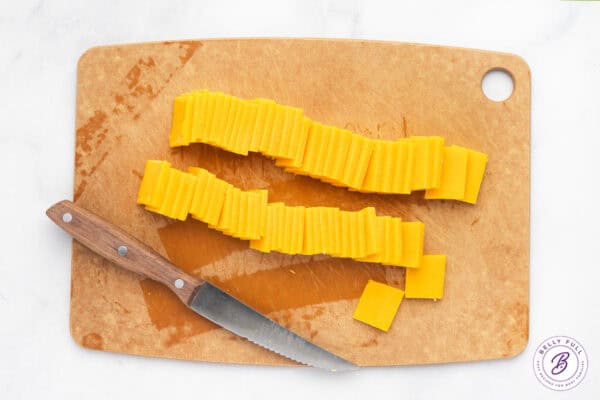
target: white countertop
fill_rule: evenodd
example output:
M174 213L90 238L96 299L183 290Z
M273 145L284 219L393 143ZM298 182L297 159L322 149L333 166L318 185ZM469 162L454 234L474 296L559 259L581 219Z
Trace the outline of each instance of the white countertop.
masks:
M211 2L173 1L168 6L157 1L20 1L0 2L0 124L0 205L1 236L0 269L0 398L80 398L91 399L152 397L287 398L436 398L557 398L588 399L600 397L600 313L598 243L600 236L600 212L597 204L600 138L600 2L523 2L497 1L407 2L403 5L373 1L303 1L271 3L215 1ZM70 239L43 215L46 207L62 198L72 198L76 61L83 51L94 45L158 40L248 36L361 38L440 44L518 53L530 64L532 75L532 179L530 343L523 353L512 359L446 365L367 369L355 373L332 375L317 370L222 365L154 359L84 350L72 341L68 329ZM582 385L563 394L543 387L534 376L532 362L535 347L547 337L560 334L575 337L585 346L591 365Z

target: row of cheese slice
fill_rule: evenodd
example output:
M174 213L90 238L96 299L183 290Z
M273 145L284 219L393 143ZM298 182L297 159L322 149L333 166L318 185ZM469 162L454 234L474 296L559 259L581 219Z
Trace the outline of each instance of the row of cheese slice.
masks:
M278 104L271 100L263 99L244 100L223 93L201 90L176 97L174 102L171 133L169 141L171 147L184 146L194 143L206 143L239 154L246 155L250 152L259 152L276 160L276 164L293 173L310 176L354 191L396 194L408 194L416 190L426 190L425 197L431 199L450 199L476 203L487 161L486 154L458 146L444 146L444 139L436 136L416 136L390 141L368 138L344 129L322 124L306 117L301 109Z
M146 165L137 200L149 210L174 219L185 220L189 215L228 235L250 241L250 247L263 252L276 251L289 254L326 254L337 257L351 258L360 261L419 268L423 254L424 226L422 222L404 222L399 217L377 216L372 206L359 211L345 211L330 207L315 207L287 206L282 203L269 203L267 190L243 191L202 168L191 168L186 172L175 169L166 161L148 160Z

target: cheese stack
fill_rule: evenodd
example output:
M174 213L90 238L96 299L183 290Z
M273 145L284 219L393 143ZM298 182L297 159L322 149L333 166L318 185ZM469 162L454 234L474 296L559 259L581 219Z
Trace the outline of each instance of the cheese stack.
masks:
M250 248L265 252L276 251L289 254L301 254L303 248L305 216L305 207L292 207L286 206L282 203L272 203L267 205L267 225L265 233L261 239L250 241Z
M256 239L264 236L267 225L267 191L263 190L257 191L243 191L236 187L229 185L225 193L224 200L219 220L214 224L208 224L212 228L218 230L230 236L246 240Z
M269 157L288 160L289 165L297 165L304 154L308 124L301 109L280 105L271 100L261 99L246 101L218 92L214 93L203 90L176 97L174 102L172 127L169 142L171 147L184 146L194 143L206 143L237 154L247 155L249 151L260 152Z
M138 204L143 204L149 210L174 219L185 220L189 214L195 219L205 222L212 228L219 230L228 235L247 240L262 238L266 230L267 206L267 190L245 191L241 190L201 168L189 168L189 174L170 167L170 163L164 161L148 160L146 165L137 200Z
M457 146L445 147L443 138L418 136L391 141L367 138L348 130L322 124L305 117L301 109L278 104L268 99L243 100L223 93L202 90L178 96L174 101L172 127L169 141L171 147L184 146L194 143L205 143L245 156L251 151L276 159L276 164L293 173L310 176L337 186L347 187L351 190L370 193L409 194L413 191L426 190L426 199L450 199L476 203L487 160L486 154Z
M276 160L276 165L281 166L287 171L319 179L337 186L352 187L360 187L367 172L373 151L373 145L372 141L360 135L355 135L350 131L310 121L308 133L303 157L300 164L296 166L291 165L287 160Z
M399 217L377 216L374 207L369 207L359 211L345 211L330 207L317 207L287 206L282 203L268 203L268 194L266 190L243 191L202 168L190 168L187 173L172 168L167 161L148 160L146 166L137 201L149 210L174 219L185 220L188 214L194 218L207 223L210 228L218 230L230 236L250 241L250 247L263 252L277 251L282 253L312 255L323 254L365 262L374 262L388 265L418 268L423 254L424 226L422 222L403 222Z
M476 151L457 146L450 146L443 149L444 155L443 157L444 167L441 174L439 186L426 190L425 195L425 199L449 199L460 200L469 203L476 204L487 161L487 155Z
M146 165L143 179L138 194L137 203L145 205L148 210L153 211L165 216L184 221L187 217L195 190L196 179L191 175L175 169L170 168L170 163L150 161Z

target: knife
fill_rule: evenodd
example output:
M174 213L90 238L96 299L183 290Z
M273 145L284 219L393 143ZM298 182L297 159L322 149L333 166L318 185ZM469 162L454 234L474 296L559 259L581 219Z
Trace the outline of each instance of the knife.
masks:
M210 283L185 273L159 254L127 233L90 212L67 200L63 200L50 207L46 212L49 218L86 247L119 266L162 283L174 292L182 302L198 314L220 326L265 348L300 363L333 371L355 370L357 366L310 342L277 323Z

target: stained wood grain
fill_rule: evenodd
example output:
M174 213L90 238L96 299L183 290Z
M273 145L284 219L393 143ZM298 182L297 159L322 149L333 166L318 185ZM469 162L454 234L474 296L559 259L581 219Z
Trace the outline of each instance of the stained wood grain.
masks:
M528 341L530 76L528 67L519 56L483 51L400 43L336 40L280 40L260 39L152 43L92 48L81 57L78 67L75 184L75 203L114 223L195 277L208 278L250 305L312 341L360 365L391 365L436 363L510 357L522 351ZM145 211L134 203L146 159L168 159L176 169L199 165L242 188L268 188L270 200L289 204L336 206L350 211L374 205L379 213L425 222L425 251L430 254L448 254L445 295L443 301L405 300L389 332L385 334L350 318L358 298L368 278L403 288L403 269L330 258L259 253L248 248L245 242L225 236L196 221L175 222ZM264 97L302 108L313 120L348 128L366 136L388 139L411 135L443 135L447 142L487 152L490 158L477 206L448 201L423 200L421 192L408 196L353 193L315 180L286 173L261 155L237 156L201 144L171 151L168 146L172 101L177 94L200 88L222 91L245 98ZM166 287L124 271L74 242L72 263L71 332L76 341L89 348L144 355L221 362L290 365L288 361L218 328L189 311ZM489 101L481 92L481 80L488 70L499 67L510 71L516 84L513 96L502 102Z

